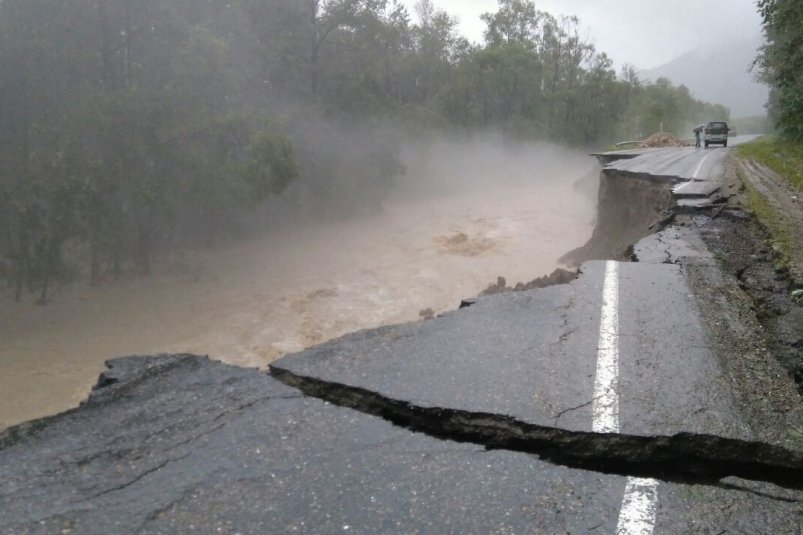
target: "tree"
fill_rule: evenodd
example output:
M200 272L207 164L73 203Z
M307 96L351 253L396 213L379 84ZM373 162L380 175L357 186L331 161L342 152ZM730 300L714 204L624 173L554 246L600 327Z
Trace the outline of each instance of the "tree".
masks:
M252 67L232 60L229 42L245 50L248 34L231 36L239 18L237 4L199 3L187 0L90 0L25 2L14 0L0 3L0 153L0 277L12 283L17 301L26 289L39 289L39 302L46 301L55 283L73 277L86 248L90 283L97 284L106 265L118 276L126 264L135 264L144 274L150 271L154 255L177 245L210 218L222 227L235 214L280 190L298 174L290 141L274 128L266 129L258 114L245 113L245 84ZM252 159L270 167L273 187L244 170Z
M85 273L93 285L128 272L148 273L160 258L189 243L212 243L237 233L241 221L275 195L271 208L293 216L302 211L316 218L379 211L396 177L404 171L398 156L403 137L433 130L494 129L523 138L546 139L583 147L608 143L623 132L682 129L700 116L727 118L727 110L694 100L686 89L662 80L642 83L631 69L617 81L609 58L580 38L576 17L556 17L537 10L532 0L499 0L497 12L484 14L486 43L474 46L458 34L456 19L427 0L418 1L416 24L399 0L36 0L0 0L0 280L9 285L18 300L34 289L45 302L59 284ZM778 76L778 111L794 108L796 77L781 64L798 43L787 26L788 1L763 1L773 42L767 49L767 75ZM792 129L794 114L783 119Z
M535 48L541 39L541 23L545 14L537 10L534 3L530 0L498 0L498 11L494 13L486 13L480 16L487 26L484 35L486 43L491 46L515 45L531 50Z
M764 29L767 42L756 61L762 78L772 87L770 106L770 111L776 121L776 125L783 134L790 138L798 141L803 140L803 13L797 0L759 0L757 4L764 23Z
M408 82L411 86L408 93L412 97L412 101L418 104L423 104L434 97L449 77L452 66L452 61L460 40L456 32L457 21L444 11L435 9L430 0L421 0L415 5L420 23L412 28L415 50L414 55L411 59L411 65Z
M54 266L46 266L47 261L60 262L60 245L67 238L60 233L48 232L49 223L57 219L47 211L65 206L50 195L54 192L73 190L60 188L59 179L65 174L63 154L73 127L70 121L70 104L77 98L83 79L90 71L91 61L82 51L86 41L87 24L77 11L89 7L89 2L77 0L70 5L54 1L31 2L9 1L0 4L0 106L3 111L0 115L0 209L3 214L3 233L0 252L5 257L16 300L21 299L23 289L43 280L48 281L56 270Z

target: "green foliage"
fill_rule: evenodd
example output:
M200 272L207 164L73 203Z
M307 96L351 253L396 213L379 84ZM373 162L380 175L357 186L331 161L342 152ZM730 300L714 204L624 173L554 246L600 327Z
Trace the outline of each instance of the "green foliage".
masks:
M447 117L456 123L473 126L509 126L516 121L530 121L535 122L539 120L539 98L541 79L541 64L536 53L518 45L513 44L497 47L490 47L473 54L458 67L459 71L453 84L445 86L440 95L442 108Z
M778 209L777 203L773 203L764 195L751 186L750 181L741 178L747 189L747 206L759 219L771 234L776 270L785 271L800 261L801 237L789 223L789 216ZM803 143L791 141L773 136L767 136L746 144L739 145L737 149L740 156L752 159L765 165L786 179L803 194Z
M250 197L255 201L262 201L270 196L282 193L290 183L294 179L299 175L299 168L291 141L285 137L276 134L262 133L255 136L249 149L247 159L241 170L242 175L250 190Z
M737 149L740 154L764 164L780 175L787 178L796 188L803 192L803 143L789 141L770 136L760 138L753 142L740 145Z
M655 83L646 85L637 81L627 89L628 106L619 123L617 129L619 136L628 140L638 140L660 131L671 133L681 138L690 137L692 128L698 124L714 120L730 121L730 111L723 106L695 100L684 85L675 86L667 78L659 78Z
M803 11L798 0L759 0L757 3L763 19L767 43L756 61L762 77L772 88L770 112L776 121L776 125L783 135L794 140L803 140Z
M748 208L761 222L767 228L771 235L771 244L775 259L775 271L784 271L788 269L793 247L798 247L797 240L789 232L789 228L783 223L783 216L774 209L766 197L748 185L748 190L746 199Z
M457 33L457 20L428 0L417 2L417 24L402 4L383 0L231 0L226 2L185 0L0 0L0 277L20 299L27 289L37 290L43 302L56 285L86 272L93 285L131 270L147 273L159 256L190 242L213 242L234 233L243 216L275 196L317 216L339 216L379 210L396 177L405 171L398 158L402 136L442 130L491 129L524 138L549 140L582 147L604 146L630 134L633 124L646 135L660 127L681 133L689 124L727 117L727 110L695 101L686 90L661 79L654 84L640 82L632 69L617 79L612 60L581 37L579 19L539 12L531 0L499 0L499 9L482 17L487 26L485 44L473 45Z
M0 2L0 145L0 267L0 276L13 285L18 300L26 289L36 290L44 303L55 284L70 280L80 269L79 261L86 257L91 281L96 284L108 270L118 275L129 265L147 273L155 256L198 234L208 236L246 208L281 190L299 173L290 141L279 133L260 130L244 94L249 68L234 68L233 47L242 47L225 25L239 23L227 17L222 6L182 1L77 0L73 2ZM248 183L240 169L260 162L270 167L271 181Z
M499 6L496 13L486 13L481 16L487 27L484 35L486 42L490 47L513 46L534 49L540 39L540 26L545 14L536 10L534 2L527 0L499 0Z

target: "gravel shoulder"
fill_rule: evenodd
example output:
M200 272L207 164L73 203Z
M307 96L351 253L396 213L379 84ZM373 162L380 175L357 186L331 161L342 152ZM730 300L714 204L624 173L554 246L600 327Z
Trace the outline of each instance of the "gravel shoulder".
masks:
M783 369L795 382L799 393L803 396L803 301L798 290L803 287L803 209L798 192L786 180L759 164L732 154L727 160L722 192L725 203L702 215L692 218L708 248L714 255L726 276L732 278L737 287L723 287L721 295L710 295L710 288L717 284L698 285L704 305L721 300L722 295L732 294L726 303L738 308L737 315L756 321L755 331L763 341L746 342L756 357L766 351L772 354ZM744 346L736 334L728 348L735 352ZM789 432L803 438L803 429L791 427ZM764 390L771 393L773 384L767 383ZM760 373L772 374L767 370Z

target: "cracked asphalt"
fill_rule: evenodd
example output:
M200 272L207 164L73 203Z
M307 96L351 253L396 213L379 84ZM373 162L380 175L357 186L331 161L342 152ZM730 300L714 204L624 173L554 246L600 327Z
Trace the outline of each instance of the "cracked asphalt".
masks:
M556 418L562 429L589 431L601 305L604 262L594 261L584 264L580 278L574 282L537 291L482 297L471 307L428 321L358 332L276 361L271 368L330 383L344 384L374 392L391 399L407 401L421 407L440 407L508 416L537 425L554 425ZM644 435L707 431L733 438L750 438L750 433L731 409L733 402L729 389L710 380L720 374L715 358L708 349L700 321L678 265L627 263L621 265L620 315L622 326L620 369L621 412L624 432Z
M366 533L389 532L418 533L617 533L631 475L657 477L656 501L650 506L650 533L801 533L803 494L795 476L771 484L763 474L802 471L801 443L786 432L803 421L793 385L759 346L748 304L737 301L736 284L721 273L695 230L693 217L681 217L633 246L634 262L618 263L617 360L618 433L592 434L606 261L585 262L576 281L542 289L480 297L466 307L427 321L357 332L275 362L272 376L188 355L114 359L87 402L78 409L6 430L0 436L0 533L212 533ZM655 150L655 180L677 183L697 172L697 180L717 181L727 150L695 151L681 148ZM750 477L705 478L706 459L727 473L742 462ZM650 169L650 151L626 164L640 173ZM580 469L569 455L585 458Z

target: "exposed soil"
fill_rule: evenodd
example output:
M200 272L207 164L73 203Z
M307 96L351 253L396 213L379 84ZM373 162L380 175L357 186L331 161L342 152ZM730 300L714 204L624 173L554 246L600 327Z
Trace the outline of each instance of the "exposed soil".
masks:
M567 284L577 278L580 274L580 270L570 271L560 268L558 268L550 274L532 280L526 283L518 282L514 287L507 286L505 277L499 276L495 284L491 284L479 294L482 296L515 291L524 291L556 285L563 284Z
M775 210L786 215L781 219L789 235L798 242L803 234L803 207L795 203L794 192L775 177L763 173L754 165L746 166L732 158L728 175L730 182L725 188L732 193L725 207L713 209L710 217L696 219L706 244L727 271L736 277L740 287L751 297L756 317L764 329L767 345L775 357L798 385L798 391L803 397L803 301L797 297L803 282L799 275L801 266L796 255L802 254L803 247L793 248L792 257L782 262L777 249L773 248L771 235L756 217L746 212L745 189L739 182L740 176L766 197Z
M672 185L666 182L647 180L633 180L631 177L604 173L600 175L597 216L597 222L591 238L585 245L572 251L561 257L560 262L572 266L578 266L588 260L612 259L619 260L629 260L632 253L632 246L642 238L664 227L675 215L671 212L673 201L671 190Z
M750 160L738 160L738 175L742 180L747 182L758 192L766 198L768 203L776 213L782 214L781 219L785 232L795 242L788 252L788 261L789 274L795 284L799 287L803 286L803 192L797 190L785 179L766 167Z

